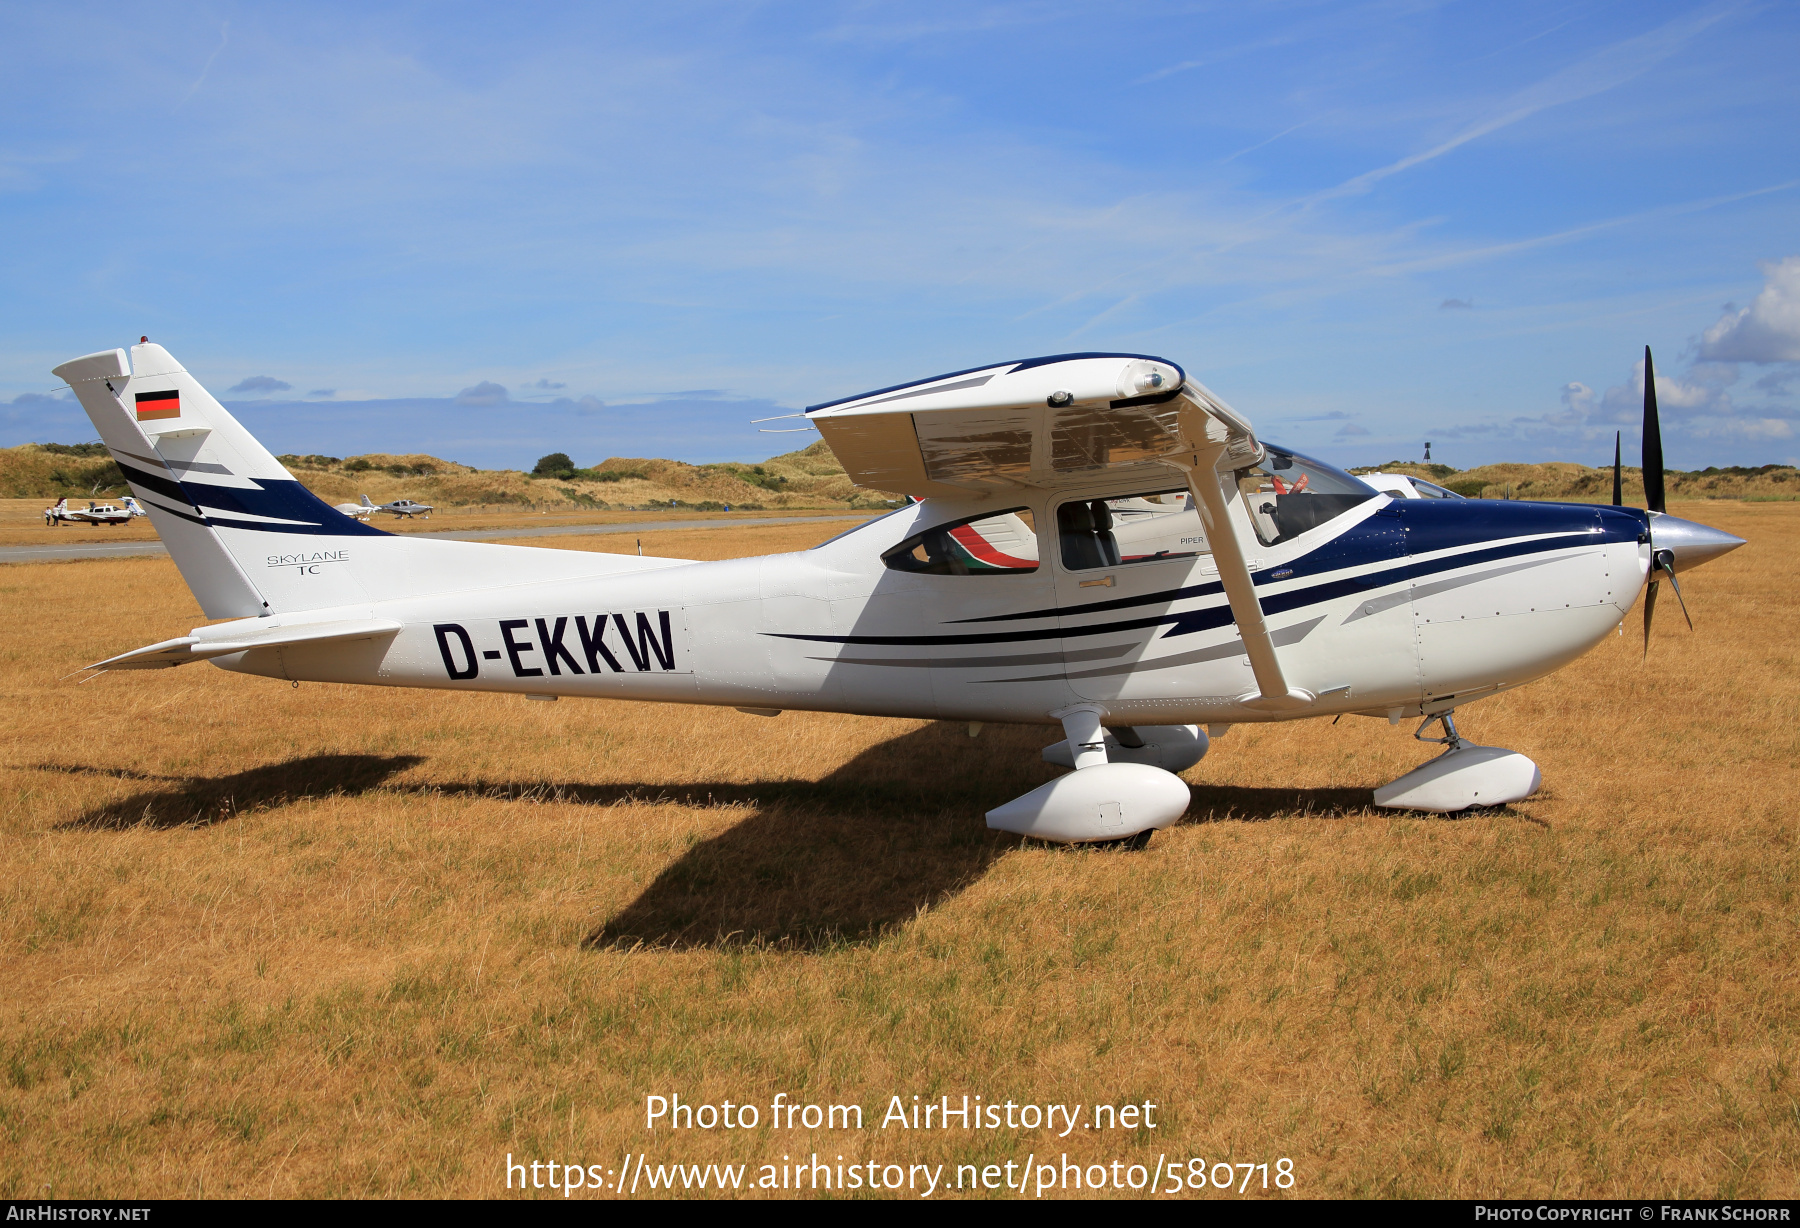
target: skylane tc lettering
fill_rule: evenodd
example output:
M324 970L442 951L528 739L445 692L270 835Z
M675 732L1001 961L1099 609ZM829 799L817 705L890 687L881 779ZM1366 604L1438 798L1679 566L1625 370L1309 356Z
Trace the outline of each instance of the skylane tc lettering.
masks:
M659 610L586 616L569 616L505 619L497 623L500 648L477 651L473 636L461 623L437 623L433 629L448 678L467 681L480 675L480 662L506 660L515 678L571 675L634 672L677 672L678 638L670 610Z

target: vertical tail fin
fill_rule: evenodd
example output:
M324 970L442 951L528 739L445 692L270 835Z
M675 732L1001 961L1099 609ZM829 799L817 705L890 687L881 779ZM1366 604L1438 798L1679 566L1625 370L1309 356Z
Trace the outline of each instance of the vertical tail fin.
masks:
M387 533L318 500L163 348L145 341L131 350L104 351L66 362L54 371L72 387L204 610L212 618L287 614L507 584L601 575L674 565L672 560L627 559L620 555L441 540ZM377 509L364 495L360 516Z
M320 580L302 592L275 569L256 566L275 533L292 548L295 535L358 537L385 534L335 511L312 495L159 345L146 342L133 347L129 364L124 350L103 351L62 364L53 372L68 382L118 464L208 617L239 617L353 603L367 598L349 571L339 568L307 578Z

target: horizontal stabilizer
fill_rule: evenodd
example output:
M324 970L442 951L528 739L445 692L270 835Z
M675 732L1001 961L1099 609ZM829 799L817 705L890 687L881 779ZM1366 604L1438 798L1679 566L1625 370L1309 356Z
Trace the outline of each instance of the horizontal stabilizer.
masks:
M272 627L262 631L237 624L219 628L228 634L212 637L190 635L153 644L86 667L101 671L168 668L258 648L277 647L305 643L367 639L400 631L402 624L390 619L364 619L326 622L285 627Z

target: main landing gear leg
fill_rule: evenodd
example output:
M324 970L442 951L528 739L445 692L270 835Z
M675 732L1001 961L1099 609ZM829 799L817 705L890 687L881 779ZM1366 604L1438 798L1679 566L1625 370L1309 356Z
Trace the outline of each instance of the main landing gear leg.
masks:
M1500 748L1481 746L1462 739L1454 722L1453 709L1427 715L1413 736L1418 740L1443 745L1446 749L1436 758L1374 792L1375 804L1380 807L1450 813L1476 806L1500 806L1532 796L1541 785L1541 775L1535 763L1523 755ZM1433 722L1441 725L1444 737L1424 736Z

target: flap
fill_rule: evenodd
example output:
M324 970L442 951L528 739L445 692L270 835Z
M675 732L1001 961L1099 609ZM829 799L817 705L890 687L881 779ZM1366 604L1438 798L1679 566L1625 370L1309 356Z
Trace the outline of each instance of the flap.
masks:
M276 647L303 643L366 639L399 631L403 624L389 619L343 620L286 627L272 627L263 631L241 624L230 624L218 629L225 634L214 637L191 635L161 642L85 667L100 671L167 668L257 648Z
M1097 475L1143 470L1149 480L1167 457L1225 444L1236 465L1252 464L1261 452L1247 423L1209 391L1187 379L1180 366L1156 357L1126 354L1076 354L1014 362L953 373L807 408L807 414L858 485L924 497L1022 486L1050 488L1090 481Z

